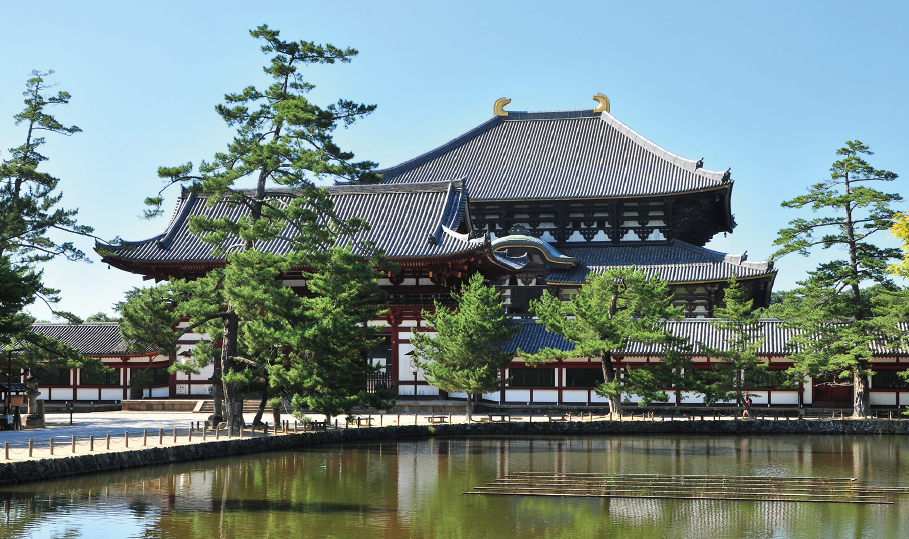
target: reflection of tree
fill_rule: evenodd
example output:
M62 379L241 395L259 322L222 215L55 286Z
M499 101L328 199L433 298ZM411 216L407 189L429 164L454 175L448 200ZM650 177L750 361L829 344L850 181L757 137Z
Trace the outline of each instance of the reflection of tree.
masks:
M741 437L645 437L623 436L580 437L517 436L505 438L440 438L352 444L141 469L113 474L79 477L0 490L0 497L10 509L0 521L0 537L25 538L59 520L64 512L84 518L100 518L114 510L138 519L146 528L137 536L149 539L198 539L270 537L291 538L311 536L370 537L560 536L565 537L660 537L727 536L864 536L873 528L879 537L898 536L901 510L909 500L892 507L875 508L819 504L748 503L626 499L560 499L466 496L461 494L503 475L527 470L575 472L632 473L652 472L681 474L857 476L871 483L884 484L904 476L909 460L909 437L854 437L834 436L750 437L746 448ZM427 476L415 477L414 469ZM405 490L419 495L406 497Z

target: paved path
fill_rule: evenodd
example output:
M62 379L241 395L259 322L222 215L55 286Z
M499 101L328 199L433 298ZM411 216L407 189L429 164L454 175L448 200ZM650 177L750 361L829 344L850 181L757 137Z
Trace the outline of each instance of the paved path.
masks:
M106 452L107 436L111 436L109 452L163 445L182 445L188 443L203 443L201 431L190 433L190 425L204 422L208 415L189 412L120 412L73 413L71 426L69 414L47 414L46 419L46 428L15 431L0 431L0 462L5 462L4 445L8 443L10 448L9 460L28 460L28 443L30 439L35 440L31 459L54 457L61 458L90 452ZM465 423L466 415L432 414L424 412L415 414L360 414L360 418L371 417L373 426L429 424L429 416L434 415L452 423ZM531 418L524 414L511 416L511 420L541 422L551 420L545 416L535 416ZM291 433L296 419L288 414L282 414L282 420L289 421ZM209 442L217 439L213 430L207 430L205 441ZM586 414L582 417L575 415L572 421L589 421L594 419ZM262 432L252 432L245 430L245 437L262 436ZM251 424L255 414L243 414L247 424ZM324 415L310 414L311 419L318 421L324 420ZM270 423L274 420L270 413L262 418ZM72 437L76 436L76 452L72 450ZM220 430L220 440L227 436L226 430ZM174 441L174 429L178 430L178 440ZM94 447L89 446L90 437L94 437ZM164 431L159 445L159 429ZM51 437L54 445L53 455L50 449ZM128 445L124 438L127 431L129 435ZM147 439L142 435L148 430Z

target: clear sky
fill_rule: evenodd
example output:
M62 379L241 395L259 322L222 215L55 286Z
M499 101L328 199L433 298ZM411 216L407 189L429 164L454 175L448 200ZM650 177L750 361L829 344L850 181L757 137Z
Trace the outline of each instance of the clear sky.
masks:
M160 189L156 168L207 159L225 147L231 134L213 111L225 93L268 83L260 69L267 60L247 31L265 22L284 37L357 48L361 54L350 64L309 68L304 75L317 86L310 97L323 106L342 97L379 106L375 113L336 136L342 147L386 167L415 157L490 119L496 98L511 97L510 110L562 110L595 107L590 95L601 92L610 97L613 116L666 149L689 159L704 158L707 170L732 170L735 233L716 237L707 247L764 261L773 251L775 232L800 213L778 207L781 201L803 193L807 185L825 179L838 147L855 138L874 148L871 164L905 176L884 188L908 196L904 177L909 176L909 110L906 105L909 2L604 2L246 2L230 1L82 2L47 1L37 4L4 0L0 2L4 22L0 42L0 158L24 141L24 129L13 125L12 116L21 110L23 85L31 69L56 70L53 80L74 96L70 104L53 111L65 125L78 125L84 132L71 137L49 136L45 169L62 178L63 206L79 208L79 219L105 238L144 239L162 232L168 216L151 222L138 219L144 198ZM95 264L55 262L46 267L46 283L63 290L62 308L83 316L110 309L130 287L146 285L139 276L108 268L92 253ZM793 254L778 262L777 290L789 289L829 253L808 260ZM38 318L50 318L41 306L31 309ZM76 240L87 253L93 242ZM171 209L176 199L172 192L165 205Z

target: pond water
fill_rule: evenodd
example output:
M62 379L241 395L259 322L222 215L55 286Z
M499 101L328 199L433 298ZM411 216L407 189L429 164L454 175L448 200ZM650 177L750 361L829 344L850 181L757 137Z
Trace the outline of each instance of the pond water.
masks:
M488 437L394 440L321 447L143 469L0 489L3 504L0 538L173 538L422 537L571 537L609 537L810 538L909 537L909 495L889 505L599 498L558 498L462 495L499 477L523 471L837 477L852 477L877 485L909 487L909 436L781 436L773 437L599 436L595 437Z

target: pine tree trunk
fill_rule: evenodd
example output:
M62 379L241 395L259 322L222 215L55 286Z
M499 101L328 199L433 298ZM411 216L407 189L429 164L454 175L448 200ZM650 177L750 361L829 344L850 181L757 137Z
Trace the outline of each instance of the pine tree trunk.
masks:
M617 373L612 364L611 357L611 353L605 353L601 355L601 361L605 382L612 382L616 380ZM621 418L622 412L621 394L613 396L609 396L608 398L610 409L610 418L612 418L616 415Z
M861 418L867 417L870 413L870 406L869 377L865 374L860 374L859 371L867 368L866 362L861 362L857 365L853 374L854 392L854 417Z
M252 422L253 427L262 424L261 420L265 409L268 398L267 387L262 391L262 396L255 416Z
M233 358L236 354L239 318L229 305L224 322L224 333L222 341L222 368L225 375L234 370L235 364ZM243 400L238 384L223 382L225 400L227 404L227 423L237 429L243 424L242 411ZM236 409L240 410L240 414L235 414Z
M468 392L466 400L466 417L467 423L470 423L472 416L472 404L473 394Z

